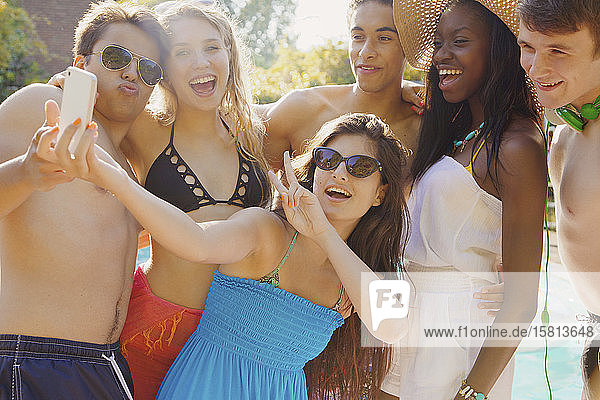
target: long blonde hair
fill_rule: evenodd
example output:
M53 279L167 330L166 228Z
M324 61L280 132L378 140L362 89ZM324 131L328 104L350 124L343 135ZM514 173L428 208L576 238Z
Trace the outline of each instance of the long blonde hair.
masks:
M263 121L256 115L251 106L252 97L249 89L247 72L250 64L248 53L233 26L233 22L218 4L207 4L189 1L176 1L167 6L160 9L159 21L166 31L168 36L172 37L172 24L183 18L196 18L205 20L215 27L222 37L229 56L229 77L224 95L219 106L220 115L234 124L231 132L242 155L252 161L256 161L267 171L268 166L263 149L263 141L265 134L265 127ZM156 87L146 108L161 125L167 126L173 123L175 119L177 104L177 97L164 79Z

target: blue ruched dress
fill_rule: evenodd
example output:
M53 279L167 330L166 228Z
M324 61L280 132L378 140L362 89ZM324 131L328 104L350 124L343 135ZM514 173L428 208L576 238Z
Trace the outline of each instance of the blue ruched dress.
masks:
M216 271L199 326L189 339L168 372L160 388L157 399L263 400L276 399L294 400L307 399L306 379L303 370L304 365L323 351L335 330L344 323L340 313L269 284L253 280L228 276Z

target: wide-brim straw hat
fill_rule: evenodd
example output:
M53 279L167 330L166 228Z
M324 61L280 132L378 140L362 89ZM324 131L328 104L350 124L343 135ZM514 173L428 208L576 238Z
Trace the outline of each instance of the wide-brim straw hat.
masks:
M433 45L434 35L441 15L452 0L394 0L393 5L394 19L399 38L407 60L413 68L426 71L430 68L433 52ZM476 0L502 20L514 34L518 37L519 25L519 19L516 8L517 0Z

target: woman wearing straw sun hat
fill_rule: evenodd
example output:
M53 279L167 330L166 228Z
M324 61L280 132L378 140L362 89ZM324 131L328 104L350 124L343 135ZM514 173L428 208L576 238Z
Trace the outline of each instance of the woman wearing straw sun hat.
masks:
M426 104L419 136L419 144L411 170L413 186L408 203L411 219L411 235L405 254L407 271L415 286L414 306L409 313L409 331L396 348L392 365L381 389L405 400L428 399L510 399L513 369L510 360L520 340L502 341L481 337L444 338L440 341L432 341L423 335L426 328L465 328L497 327L502 323L530 323L536 312L546 185L545 141L540 129L540 115L525 75L519 64L520 54L515 35L519 29L514 0L406 0L394 2L395 23L408 62L414 67L428 71ZM476 304L472 292L497 280L496 264L502 255L505 290L504 303L495 319L487 316Z

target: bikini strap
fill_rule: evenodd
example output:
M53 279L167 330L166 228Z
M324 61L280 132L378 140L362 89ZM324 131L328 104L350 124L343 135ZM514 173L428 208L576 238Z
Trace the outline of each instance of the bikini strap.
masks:
M465 168L472 176L473 174L473 163L474 161L477 157L479 153L485 144L485 138L480 144L474 155L472 156L470 161L469 163Z
M231 131L229 126L222 117L223 116L219 116L220 119L222 124L226 129L230 136L235 140L235 136L234 135Z
M479 146L479 147L475 153L471 160L471 165L473 162L477 157L479 153L485 144L486 142L484 138Z
M169 145L173 146L174 135L174 131L175 123L174 121L171 126L170 139Z
M281 268L289 256L295 244L298 234L297 230L293 237L285 255L274 270L257 280L261 282L270 284L276 287L279 287L279 272Z
M343 296L344 289L343 284L340 283L340 291L339 296L337 301L333 307L331 307L331 310L339 312L340 307Z

